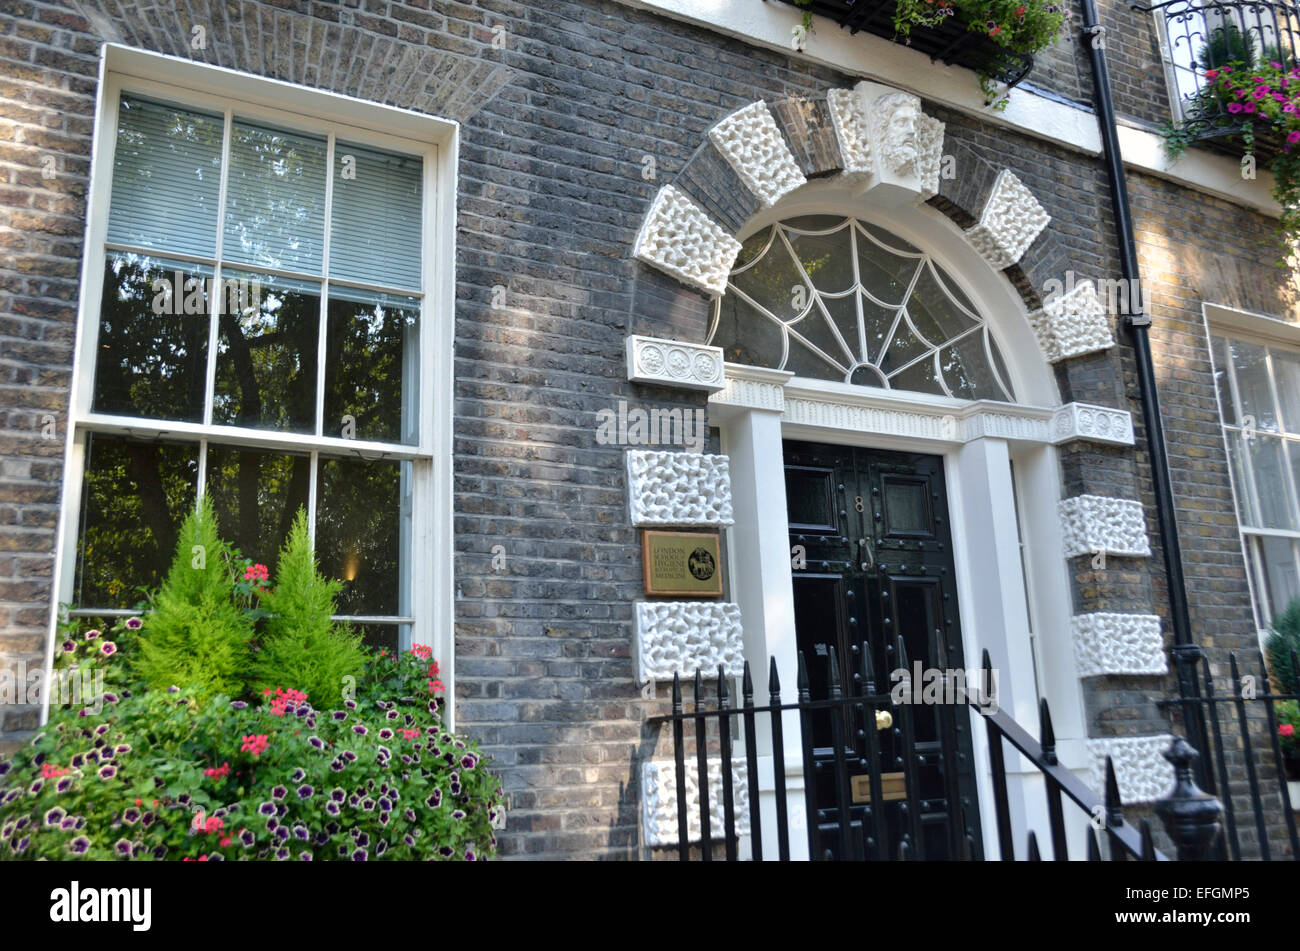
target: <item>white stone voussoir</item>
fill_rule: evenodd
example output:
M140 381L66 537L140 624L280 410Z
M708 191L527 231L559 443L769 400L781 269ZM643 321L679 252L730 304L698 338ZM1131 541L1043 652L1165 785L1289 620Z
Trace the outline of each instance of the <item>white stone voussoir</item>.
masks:
M1165 674L1169 669L1162 635L1160 618L1155 615L1097 612L1077 615L1071 619L1072 638L1077 669L1080 677L1116 674Z
M943 157L944 123L931 117L921 114L918 119L917 131L918 147L917 173L921 186L921 200L925 201L938 194Z
M666 340L639 335L628 335L626 346L627 371L629 381L716 392L726 386L723 352L720 347Z
M725 291L730 270L742 245L703 211L684 193L671 185L665 185L657 195L643 223L634 247L634 256L672 276L683 283L712 295L718 295Z
M670 680L677 673L684 680L692 678L698 670L707 677L715 676L721 664L727 676L741 676L743 672L743 629L738 604L722 602L654 601L636 603L636 639L638 682Z
M679 843L675 762L670 761L647 761L641 767L642 819L645 845L650 847L673 846ZM739 837L750 834L750 810L746 762L742 759L732 759L732 785L735 831ZM711 839L719 839L725 826L721 759L706 760ZM685 774L688 840L694 842L701 839L698 767L695 757L688 757Z
M1081 495L1058 502L1066 558L1087 554L1103 553L1124 556L1147 556L1151 554L1143 506L1139 501L1095 495Z
M1053 363L1069 358L1111 348L1115 343L1105 307L1092 281L1082 281L1066 292L1046 299L1043 308L1030 316L1031 325L1047 360Z
M729 463L728 456L697 453L648 450L630 450L626 453L631 523L635 526L725 526L733 524Z
M851 181L868 177L873 173L871 139L866 118L860 106L860 98L854 89L833 89L828 91L827 101L840 150L843 175Z
M1090 763L1092 787L1099 791L1105 789L1105 759L1110 756L1114 765L1121 802L1126 805L1158 800L1172 788L1174 780L1174 767L1162 756L1174 739L1169 735L1104 738L1087 740L1087 746Z
M969 243L995 268L1001 270L1018 262L1030 246L1052 219L1026 186L1013 173L1004 169L999 174L976 224L965 233Z
M806 179L799 167L766 103L760 100L731 113L709 131L710 140L745 184L760 200L765 207L771 207L783 196L806 183Z

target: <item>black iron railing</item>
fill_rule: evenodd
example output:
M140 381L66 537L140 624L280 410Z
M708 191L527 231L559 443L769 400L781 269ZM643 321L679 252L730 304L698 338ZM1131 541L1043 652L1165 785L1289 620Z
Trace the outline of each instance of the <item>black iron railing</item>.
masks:
M1004 745L1012 746L1041 775L1047 798L1047 832L1054 860L1068 859L1066 801L1077 807L1075 829L1083 829L1087 859L1164 861L1145 819L1136 827L1125 818L1113 764L1107 759L1104 795L1096 793L1059 762L1048 704L1040 704L1040 738L1034 739L980 689L961 696L945 681L938 688L944 701L915 708L875 689L867 644L855 652L858 667L843 679L835 649L828 651L827 697L812 699L806 658L799 654L797 703L782 703L775 659L770 662L768 704L756 706L749 664L745 663L740 706L731 704L727 679L720 667L715 684L716 705L708 709L701 673L695 673L693 709L686 711L680 678L674 676L671 713L649 719L649 724L670 726L675 767L678 858L689 860L694 842L699 859L737 859L739 850L733 778L734 738L742 734L749 813L749 855L763 861L769 836L776 841L766 852L784 861L790 860L792 817L788 815L783 716L792 712L798 715L803 761L803 795L809 856L814 860L984 859L977 804L959 788L960 755L954 740L970 709L982 716L987 732L999 858L1038 860L1042 857L1036 830L1029 831L1023 855L1015 854ZM1183 860L1212 856L1221 837L1220 803L1197 787L1191 774L1196 751L1179 738L1165 755L1176 768L1177 783L1155 809ZM760 796L757 732L765 725L770 734L774 823L765 828ZM713 828L708 763L711 750L721 756L721 829ZM688 755L696 760L699 836L691 836L686 776ZM924 752L917 740L918 717L936 717L940 738L936 751ZM924 766L940 778L927 788L917 773ZM984 652L982 685L993 683L988 653ZM906 671L906 651L900 636L895 656Z
M1021 82L1033 68L1033 56L1011 51L999 45L980 32L969 29L955 17L950 17L939 27L914 26L903 43L929 56L933 60L974 70L1009 88ZM892 0L813 0L809 3L796 3L792 0L783 1L828 18L855 34L860 31L892 40L896 39L894 20L897 4Z
M1169 90L1176 121L1190 140L1226 139L1229 147L1236 149L1241 138L1251 136L1257 154L1272 155L1282 148L1282 137L1255 113L1242 112L1236 99L1224 92L1207 73L1229 66L1235 69L1258 67L1274 62L1289 70L1300 62L1300 4L1292 0L1170 0L1152 5L1132 4L1135 10L1154 12L1165 53Z
M1256 857L1266 860L1280 858L1300 860L1300 842L1294 810L1300 803L1293 801L1288 785L1288 766L1281 747L1275 702L1300 700L1296 693L1274 693L1262 653L1256 653L1257 669L1243 677L1236 652L1229 654L1230 679L1220 679L1217 689L1206 657L1200 657L1200 696L1162 701L1160 705L1180 708L1184 721L1196 715L1208 721L1209 753L1201 763L1201 784L1216 791L1223 805L1226 834L1218 846L1218 858L1237 860ZM1288 658L1293 671L1300 675L1300 659L1293 650ZM1243 842L1243 835L1249 829L1254 840ZM1227 769L1230 759L1235 766L1235 776ZM1275 825L1279 824L1285 828L1284 839Z

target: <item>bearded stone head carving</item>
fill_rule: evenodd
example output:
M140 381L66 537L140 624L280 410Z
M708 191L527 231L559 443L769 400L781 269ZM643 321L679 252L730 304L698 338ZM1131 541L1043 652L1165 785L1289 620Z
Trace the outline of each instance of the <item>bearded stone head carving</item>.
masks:
M889 172L902 175L915 173L919 153L918 126L921 115L921 104L917 96L904 92L897 92L884 95L876 99L871 108L873 138L882 167Z

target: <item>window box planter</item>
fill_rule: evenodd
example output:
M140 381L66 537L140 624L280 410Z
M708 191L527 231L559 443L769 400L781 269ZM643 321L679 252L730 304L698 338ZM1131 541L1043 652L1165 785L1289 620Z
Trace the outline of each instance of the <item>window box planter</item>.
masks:
M1163 46L1175 127L1183 143L1197 142L1210 149L1236 156L1252 152L1260 163L1270 162L1284 151L1285 135L1263 113L1242 112L1242 107L1215 78L1225 67L1242 72L1253 72L1279 62L1286 70L1299 64L1300 47L1300 4L1290 0L1231 0L1205 5L1189 0L1168 0L1152 5L1134 4L1134 9L1154 13Z
M893 0L813 0L808 4L796 4L791 0L782 0L793 6L830 19L854 34L860 31L900 42L930 56L932 60L971 69L1008 88L1019 84L1031 71L1034 61L1031 55L1011 51L1001 46L983 34L971 30L956 17L951 17L938 27L913 26L908 37L898 37L893 24L898 4Z

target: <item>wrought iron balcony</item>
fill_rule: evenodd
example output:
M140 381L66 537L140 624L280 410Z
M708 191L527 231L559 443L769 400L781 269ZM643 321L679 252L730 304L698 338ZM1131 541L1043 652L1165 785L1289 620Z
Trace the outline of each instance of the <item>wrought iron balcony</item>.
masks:
M1033 68L1033 56L1011 51L999 45L980 32L970 30L955 17L951 17L940 26L933 28L913 26L908 37L899 41L946 64L972 69L1009 88L1021 82ZM895 0L813 0L808 4L797 4L792 0L782 0L797 7L828 18L855 34L860 31L892 40L896 38L894 19L897 6Z
M1185 130L1188 140L1203 140L1237 152L1245 135L1253 136L1256 153L1266 158L1282 149L1282 139L1258 113L1234 112L1227 108L1237 101L1222 91L1206 73L1228 66L1247 69L1278 63L1288 70L1300 63L1300 4L1292 0L1171 0L1153 5L1133 4L1135 10L1154 12L1163 48L1175 122Z

